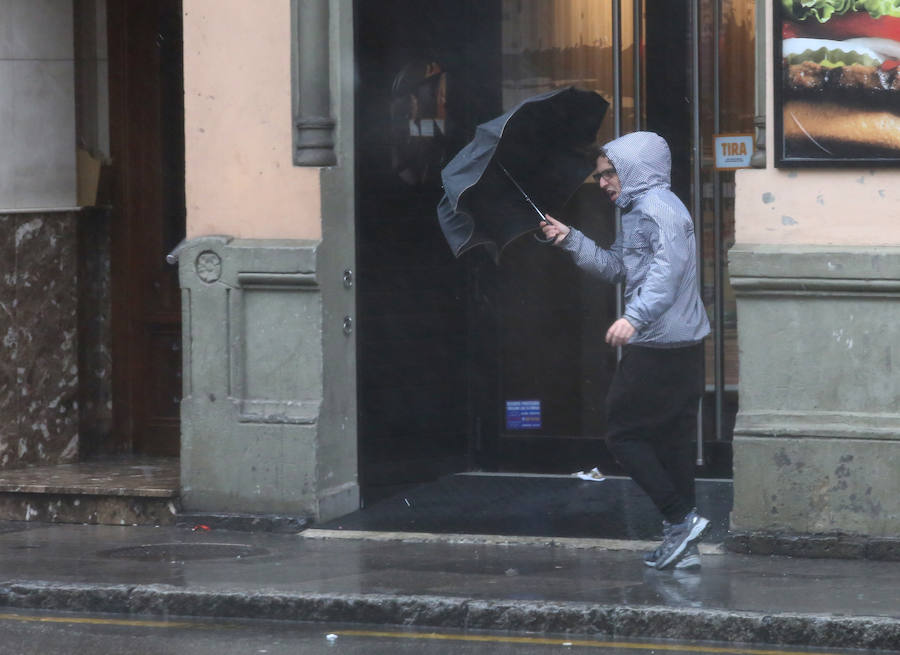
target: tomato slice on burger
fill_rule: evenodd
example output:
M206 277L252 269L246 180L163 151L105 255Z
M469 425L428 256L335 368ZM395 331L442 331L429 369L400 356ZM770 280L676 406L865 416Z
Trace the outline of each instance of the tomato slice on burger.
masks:
M900 41L900 17L884 16L874 19L866 10L832 16L828 21L821 23L814 19L808 19L802 22L786 21L783 26L783 38L801 37L818 38L827 38L837 40L859 37L870 37L890 39Z
M832 34L837 38L849 38L863 36L900 40L900 17L883 16L879 18L874 18L864 11L852 12L839 16L834 17L828 22L821 24L822 28L830 29Z

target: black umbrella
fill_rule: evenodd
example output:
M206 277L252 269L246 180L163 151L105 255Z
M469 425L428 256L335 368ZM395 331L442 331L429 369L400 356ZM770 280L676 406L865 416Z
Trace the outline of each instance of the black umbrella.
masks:
M477 127L475 137L442 169L442 180L445 193L438 206L438 218L445 237L457 257L470 248L480 245L488 246L496 260L504 247L515 238L539 228L544 212L558 212L592 170L595 164L587 156L608 107L608 102L595 92L568 87L526 99L508 112Z

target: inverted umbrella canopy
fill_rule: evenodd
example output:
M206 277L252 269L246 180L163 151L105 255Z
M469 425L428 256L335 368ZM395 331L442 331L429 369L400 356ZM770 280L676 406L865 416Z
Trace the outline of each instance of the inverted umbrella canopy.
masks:
M444 194L437 209L440 226L455 257L478 245L488 247L496 259L505 246L519 236L537 230L542 212L553 213L559 211L595 166L587 154L593 143L609 104L599 94L573 87L566 87L526 99L508 112L477 127L475 136L442 170Z

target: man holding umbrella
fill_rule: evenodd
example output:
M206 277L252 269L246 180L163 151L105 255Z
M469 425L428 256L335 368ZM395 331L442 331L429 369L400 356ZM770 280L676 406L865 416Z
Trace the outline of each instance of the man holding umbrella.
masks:
M622 209L622 231L608 251L578 231L547 215L542 233L556 245L571 254L577 266L609 283L625 283L625 311L606 332L606 343L624 348L607 397L607 443L614 456L636 483L647 493L663 516L663 543L644 558L647 565L657 568L692 568L701 565L697 545L710 523L695 511L693 444L699 399L704 385L702 340L711 330L698 290L696 243L693 223L686 207L670 189L671 155L664 138L649 132L634 132L607 143L599 155L593 176L612 202Z

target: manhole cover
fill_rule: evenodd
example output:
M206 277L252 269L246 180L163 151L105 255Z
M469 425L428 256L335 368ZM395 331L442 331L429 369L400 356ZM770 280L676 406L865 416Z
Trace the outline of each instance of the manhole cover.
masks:
M227 559L238 559L256 556L266 555L270 552L264 548L238 544L202 543L187 544L181 543L171 543L169 544L155 544L121 548L100 552L99 555L115 559L127 559L139 561L177 561Z

